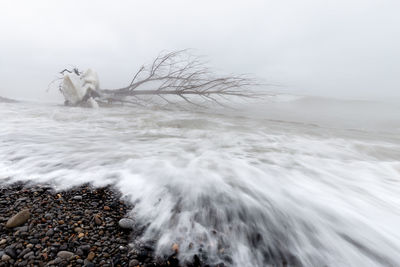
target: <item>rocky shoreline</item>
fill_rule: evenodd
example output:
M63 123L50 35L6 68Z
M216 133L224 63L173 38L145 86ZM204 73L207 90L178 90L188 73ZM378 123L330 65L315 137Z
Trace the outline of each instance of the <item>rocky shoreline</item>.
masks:
M120 194L110 187L94 188L89 185L85 185L73 188L66 191L57 192L47 185L30 185L19 183L0 187L0 266L147 266L182 266L177 259L178 247L177 243L171 246L171 255L157 258L153 254L154 248L148 244L141 244L135 248L129 245L139 237L143 229L136 225L133 219L128 218L127 214L133 207L121 200ZM197 257L193 262L183 266L203 266Z

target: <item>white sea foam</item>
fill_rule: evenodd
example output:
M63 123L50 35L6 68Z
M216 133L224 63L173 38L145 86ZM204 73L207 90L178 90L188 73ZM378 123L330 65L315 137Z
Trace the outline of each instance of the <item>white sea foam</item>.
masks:
M180 259L191 258L201 248L211 263L223 262L235 266L264 266L282 263L282 257L294 265L300 263L306 266L396 266L400 261L400 149L398 109L379 108L372 112L369 104L333 104L327 100L325 104L317 103L321 100L295 97L289 100L267 101L244 111L206 111L196 112L133 108L105 108L96 110L46 105L0 103L0 177L14 180L31 180L35 182L50 182L61 188L89 182L99 186L113 183L129 199L135 203L134 215L140 223L149 225L142 239L149 240L157 239L158 253L169 252L173 243L180 243ZM360 114L374 114L367 118L363 118Z

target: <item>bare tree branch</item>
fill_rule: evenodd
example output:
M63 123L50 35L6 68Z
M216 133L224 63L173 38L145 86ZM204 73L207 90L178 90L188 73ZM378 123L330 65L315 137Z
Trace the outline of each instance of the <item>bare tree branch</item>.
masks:
M234 96L248 98L253 98L259 96L248 89L258 85L254 80L244 75L218 75L209 69L199 58L192 55L186 49L177 51L160 53L149 65L144 65L136 72L128 86L117 89L106 89L98 90L99 95L98 100L105 103L112 103L114 102L132 104L139 102L139 97L148 95L158 97L169 104L175 103L166 98L169 95L174 95L191 104L198 105L190 98L197 97L200 99L213 102L220 105L224 105L216 98L224 96ZM68 72L72 72L64 69L61 73ZM72 71L79 73L76 68ZM131 101L133 97L138 101Z

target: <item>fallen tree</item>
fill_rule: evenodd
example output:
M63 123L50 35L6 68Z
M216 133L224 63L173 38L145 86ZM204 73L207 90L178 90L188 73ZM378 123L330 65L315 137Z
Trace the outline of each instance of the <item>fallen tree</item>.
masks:
M176 100L171 99L171 95L177 97L187 102L195 105L199 105L198 101L193 101L193 98L199 98L205 101L210 101L222 105L221 99L231 96L250 98L256 97L258 95L248 89L256 85L254 80L244 75L218 75L211 71L199 58L192 55L185 50L160 54L151 64L142 66L133 77L129 85L122 88L114 89L100 89L99 82L97 75L94 71L90 69L83 73L76 69L70 70L66 69L59 73L63 75L63 80L60 86L60 91L64 96L66 105L98 107L98 105L121 104L134 104L141 105L151 102L156 97L170 104L176 104Z

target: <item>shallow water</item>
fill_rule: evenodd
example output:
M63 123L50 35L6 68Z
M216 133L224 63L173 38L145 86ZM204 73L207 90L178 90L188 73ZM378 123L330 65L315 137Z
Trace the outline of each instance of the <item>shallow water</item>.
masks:
M280 96L271 98L259 103L251 103L236 110L211 109L198 111L136 108L103 108L97 110L28 103L0 103L0 177L1 181L30 180L37 182L51 182L60 189L88 182L98 185L114 184L131 201L135 203L134 216L140 224L149 225L142 240L157 240L158 253L169 253L173 243L180 243L180 259L190 259L201 249L211 263L223 262L235 266L258 266L279 265L285 260L291 265L316 266L398 266L400 262L400 111L397 105L300 97Z

